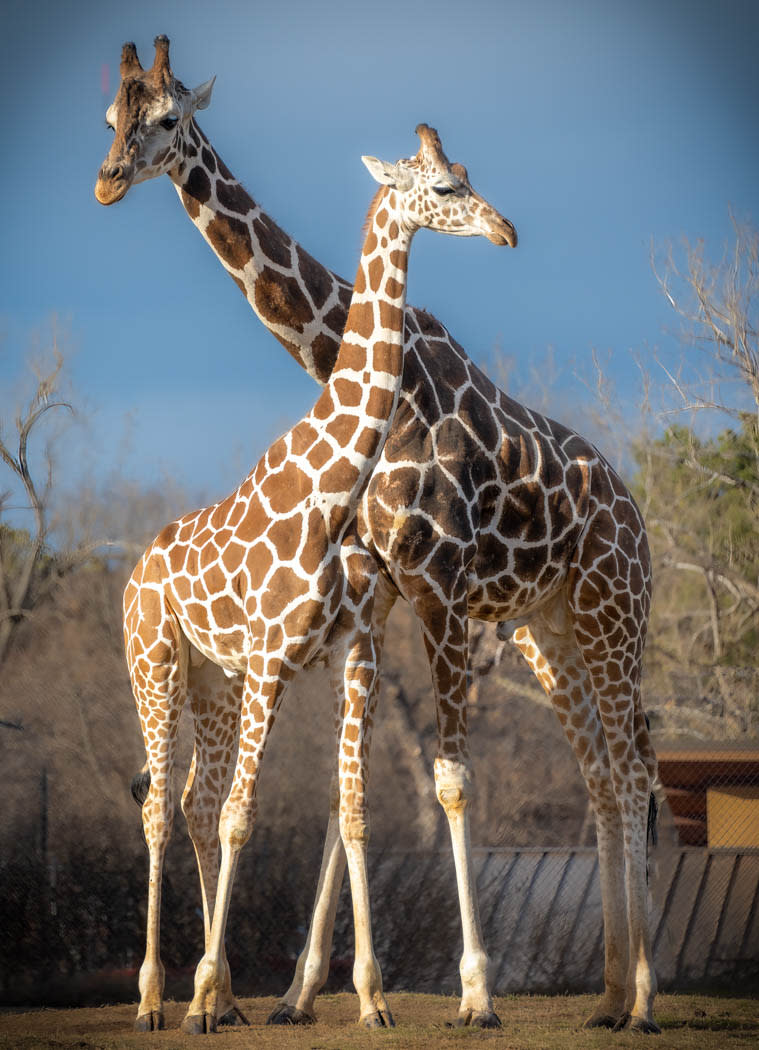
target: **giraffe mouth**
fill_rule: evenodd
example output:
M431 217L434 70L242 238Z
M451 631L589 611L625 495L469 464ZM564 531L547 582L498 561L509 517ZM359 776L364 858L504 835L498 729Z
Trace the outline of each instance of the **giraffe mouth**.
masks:
M487 239L497 246L503 246L507 245L513 248L517 246L518 240L517 231L511 222L503 217L499 216L499 222L494 224L486 232Z
M123 179L116 181L109 181L98 179L95 186L94 194L98 202L105 206L111 205L122 199L125 195L129 187L129 183Z

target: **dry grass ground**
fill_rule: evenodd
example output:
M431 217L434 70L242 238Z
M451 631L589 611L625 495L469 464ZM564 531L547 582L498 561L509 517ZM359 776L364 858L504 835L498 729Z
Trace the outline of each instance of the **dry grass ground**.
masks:
M356 1025L357 999L350 994L324 995L318 1000L319 1022L310 1028L267 1028L263 1022L276 1001L272 998L243 999L241 1003L251 1022L250 1029L225 1029L211 1039L214 1050L350 1050L418 1050L429 1048L481 1047L486 1050L582 1050L639 1048L647 1037L604 1031L583 1031L579 1027L596 999L591 996L542 997L518 996L498 999L495 1005L504 1025L501 1032L451 1028L447 1025L456 1014L457 1000L439 996L398 993L389 997L398 1027L385 1031L364 1031ZM49 1010L0 1014L0 1050L153 1050L195 1050L204 1045L203 1037L187 1037L177 1030L186 1004L171 1002L165 1011L168 1030L150 1035L136 1034L131 1029L135 1009L133 1005L73 1010ZM657 1002L657 1016L663 1035L649 1039L652 1050L740 1050L759 1046L759 1000L711 997L700 995L661 995Z

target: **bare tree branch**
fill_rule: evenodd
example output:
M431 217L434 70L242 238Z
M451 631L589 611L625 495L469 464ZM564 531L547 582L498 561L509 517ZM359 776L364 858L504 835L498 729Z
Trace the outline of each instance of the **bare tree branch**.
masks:
M40 600L66 569L72 555L57 558L51 555L47 573L41 573L41 564L50 532L49 503L53 482L53 466L49 446L46 450L46 473L44 486L39 488L29 457L30 442L36 435L47 413L54 409L63 408L74 414L73 406L63 399L54 400L63 364L63 356L54 337L52 368L34 367L37 383L27 408L18 414L15 421L16 436L13 450L0 431L0 458L24 493L26 500L23 509L32 513L33 527L25 536L23 530L14 529L0 521L0 665L3 660L18 626L32 614L35 600ZM8 500L12 490L7 490L0 501L0 512L8 509ZM84 551L72 552L74 562L81 562Z
M706 262L703 242L685 243L686 266L684 272L675 263L671 247L667 250L663 269L657 268L653 249L651 259L654 273L663 293L674 310L687 324L690 341L704 349L711 360L740 382L750 395L759 420L759 345L757 339L757 315L759 311L759 232L731 216L735 237L734 249L714 266ZM710 407L733 412L736 406L702 395L691 397L669 372L669 377L681 399L683 408ZM708 378L719 377L724 371ZM682 291L674 291L676 284Z

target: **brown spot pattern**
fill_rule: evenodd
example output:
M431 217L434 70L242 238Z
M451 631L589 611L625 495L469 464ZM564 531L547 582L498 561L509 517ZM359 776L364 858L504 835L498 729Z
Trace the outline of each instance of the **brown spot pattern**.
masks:
M235 269L242 269L252 257L253 251L249 230L246 224L239 219L229 216L217 214L206 227L206 235L212 247L226 264Z
M245 190L237 183L230 184L217 180L215 189L217 198L222 207L229 211L242 215L246 214L254 207L253 202Z
M313 311L303 295L299 284L294 278L286 276L266 266L257 278L255 286L255 304L257 309L269 323L286 326L302 333L304 325L313 320Z

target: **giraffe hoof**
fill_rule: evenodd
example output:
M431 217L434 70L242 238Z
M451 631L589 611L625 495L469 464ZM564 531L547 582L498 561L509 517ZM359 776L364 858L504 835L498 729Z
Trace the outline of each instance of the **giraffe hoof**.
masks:
M469 1024L473 1027L477 1027L485 1029L498 1029L502 1028L502 1023L497 1014L493 1011L483 1011L481 1012L473 1012Z
M606 1014L600 1015L592 1015L584 1021L582 1026L584 1029L605 1028L615 1030L619 1020L613 1016Z
M641 1017L631 1017L629 1025L629 1031L640 1034L661 1034L661 1028L652 1020Z
M230 1009L223 1014L218 1020L217 1024L231 1027L238 1027L249 1026L250 1022L237 1005L233 1005Z
M393 1014L385 1006L385 1010L377 1010L373 1013L367 1013L365 1017L361 1017L359 1024L366 1028L395 1028L396 1024L393 1018Z
M478 1011L470 1010L459 1015L454 1027L475 1027L493 1029L498 1029L502 1027L502 1023L496 1013L492 1011Z
M164 1029L164 1016L162 1011L153 1011L140 1015L135 1019L134 1030L138 1032L144 1032L155 1031Z
M195 1015L187 1015L184 1019L180 1027L185 1034L194 1035L214 1033L217 1029L215 1016L207 1013Z
M312 1015L293 1006L285 1003L282 1003L271 1013L267 1020L267 1025L297 1025L304 1026L316 1023L316 1018Z
M393 1019L392 1015L388 1009L378 1010L361 1018L359 1023L365 1028L370 1029L390 1028L395 1027L395 1023Z

